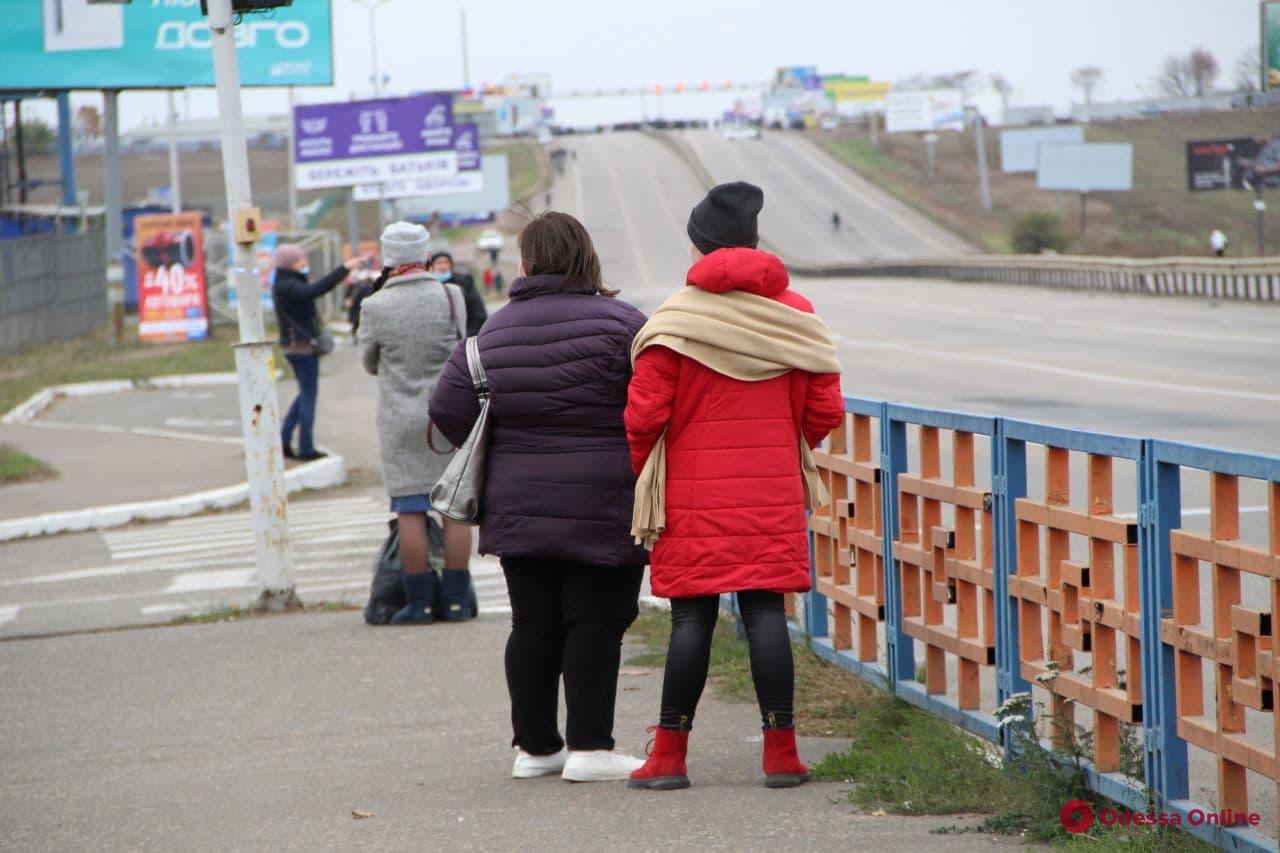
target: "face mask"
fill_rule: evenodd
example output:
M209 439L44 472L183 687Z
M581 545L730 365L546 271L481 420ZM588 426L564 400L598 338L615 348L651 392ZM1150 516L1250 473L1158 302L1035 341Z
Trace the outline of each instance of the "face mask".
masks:
M452 275L451 271L445 272L441 272L437 271L432 274L439 282L444 283L449 281Z
M310 270L309 266L305 266L298 270L301 275L305 276L309 275Z

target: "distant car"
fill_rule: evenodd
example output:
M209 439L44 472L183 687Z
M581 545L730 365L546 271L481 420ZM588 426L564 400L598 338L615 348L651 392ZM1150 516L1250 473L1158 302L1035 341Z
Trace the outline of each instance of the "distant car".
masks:
M504 238L501 232L496 229L485 229L480 235L477 241L477 247L482 250L487 251L497 251L502 249L504 244Z
M1237 159L1237 166L1241 171L1245 186L1252 189L1258 186L1271 187L1280 184L1280 135L1263 144L1252 159L1241 158Z
M839 126L839 121L834 117L828 116L822 118L820 122L820 128L825 131L829 131L837 129Z
M722 135L726 140L759 139L761 135L758 127L739 125L737 126L727 126L722 131Z
M536 133L536 141L540 144L550 144L553 140L553 136L550 130L544 127L539 127Z

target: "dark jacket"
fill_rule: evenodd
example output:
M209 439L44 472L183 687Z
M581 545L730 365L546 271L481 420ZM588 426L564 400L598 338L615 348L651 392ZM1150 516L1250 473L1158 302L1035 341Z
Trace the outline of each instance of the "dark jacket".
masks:
M523 277L512 284L510 303L491 315L477 339L491 389L491 439L480 526L480 552L507 557L533 557L609 566L634 566L648 563L647 552L635 545L630 533L635 479L631 469L623 416L630 376L630 343L646 319L640 311L617 299L584 293L585 287L563 292L561 276ZM430 399L430 415L436 427L454 446L462 444L478 415L478 402L469 377L464 343L456 346Z
M272 291L272 296L279 327L279 342L282 347L298 344L307 344L319 335L319 323L314 301L339 285L350 274L345 266L340 266L332 272L315 282L308 282L303 274L295 270L280 268L276 270Z
M466 333L468 337L477 335L488 317L488 312L483 298L477 289L471 275L454 272L448 282L459 286L463 293L466 307Z

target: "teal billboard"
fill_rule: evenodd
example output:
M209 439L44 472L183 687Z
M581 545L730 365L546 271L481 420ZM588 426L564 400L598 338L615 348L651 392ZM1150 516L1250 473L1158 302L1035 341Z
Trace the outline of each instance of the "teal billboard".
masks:
M106 3L89 0L0 0L0 90L167 88L214 85L214 75L208 21L201 13L199 0L134 0L130 3ZM270 15L246 15L236 30L242 84L254 86L329 85L333 82L330 0L295 0L292 6L280 8Z

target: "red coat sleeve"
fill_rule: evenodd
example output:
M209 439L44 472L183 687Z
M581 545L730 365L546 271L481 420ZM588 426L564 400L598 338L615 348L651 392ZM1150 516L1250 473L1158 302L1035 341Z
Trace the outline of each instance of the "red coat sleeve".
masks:
M809 375L802 429L805 438L811 448L815 448L834 430L842 423L844 416L844 403L840 387L840 375L833 373Z
M623 415L630 448L632 466L635 473L640 473L653 447L670 422L679 372L679 355L666 347L649 347L637 359L628 390L628 401Z

